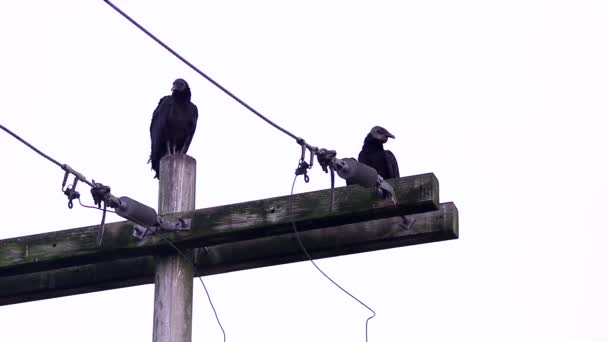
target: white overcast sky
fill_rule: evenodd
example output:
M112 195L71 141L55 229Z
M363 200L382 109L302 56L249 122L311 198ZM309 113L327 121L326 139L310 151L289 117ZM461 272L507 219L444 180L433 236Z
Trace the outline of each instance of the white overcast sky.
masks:
M606 222L608 183L606 118L608 111L608 1L548 1L267 1L115 0L117 4L211 76L260 111L312 144L337 150L340 157L357 156L367 131L380 124L398 136L386 146L397 155L402 175L432 172L439 178L441 202L454 201L460 210L461 239L321 260L318 265L378 312L370 324L370 341L608 341L608 228ZM169 94L172 81L179 76L188 80L200 112L198 129L189 152L198 161L197 209L288 194L299 155L299 146L236 103L136 29L101 0L1 1L0 6L0 122L59 160L102 183L111 185L115 194L130 196L156 208L157 182L146 163L149 153L149 120L160 97ZM229 341L364 341L364 322L369 312L330 284L307 262L205 277ZM0 341L150 341L152 333L153 285L0 307ZM79 207L69 210L61 190L62 171L1 131L0 239L97 224L100 213ZM200 284L195 282L193 341L222 341L222 337ZM310 183L298 182L296 193L329 187L329 177L316 167Z

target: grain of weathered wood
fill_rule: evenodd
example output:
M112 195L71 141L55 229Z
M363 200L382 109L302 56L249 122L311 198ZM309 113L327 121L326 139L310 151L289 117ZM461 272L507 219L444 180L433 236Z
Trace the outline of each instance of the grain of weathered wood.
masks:
M405 230L399 226L400 216L359 223L301 232L300 236L313 258L322 258L452 239L458 238L458 211L453 203L443 203L438 210L414 215L416 221L410 230ZM21 275L0 277L0 305L5 305L91 292L154 283L154 257L148 256L135 258L118 260ZM199 256L199 264L195 273L199 275L209 275L275 265L306 260L292 233L270 238L262 238L248 241L228 243L209 247L208 252Z
M191 255L188 260L184 257L192 254L190 250L183 250L184 256L178 253L156 256L153 326L153 342L190 342L192 337L193 269L191 262ZM164 156L160 161L159 184L159 211L160 215L187 211L195 210L196 169L196 161L191 157L184 154Z
M80 294L154 283L154 257L148 256L110 261L105 262L71 267L55 270L0 277L0 305L7 305L58 297Z
M458 211L454 204L450 202L441 205L439 210L415 215L416 221L409 230L403 228L400 216L303 232L299 233L302 242L312 257L316 259L409 245L453 239L458 238ZM307 260L296 239L295 233L274 236L208 247L206 254L201 255L197 269L197 274L207 275Z
M389 181L395 188L398 205L377 200L372 190L357 186L339 187L335 189L335 207L333 213L329 212L329 190L324 190L293 195L293 210L287 215L288 196L279 197L217 207L201 209L190 212L180 213L179 217L192 219L192 231L164 234L182 248L208 246L287 233L291 231L290 222L296 222L302 231L352 223L404 214L418 213L437 209L439 202L439 187L437 179L432 173L405 177ZM170 249L160 237L151 236L141 241L132 237L132 225L124 221L106 225L102 247L96 245L97 226L93 226L9 239L0 240L0 276L20 274L88 264L117 259L157 254Z

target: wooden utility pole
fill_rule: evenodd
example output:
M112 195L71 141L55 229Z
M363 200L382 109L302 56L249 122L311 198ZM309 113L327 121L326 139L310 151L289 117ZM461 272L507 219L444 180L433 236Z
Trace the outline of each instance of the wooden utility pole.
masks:
M193 272L192 257L191 249L183 251L189 259L188 261L183 255L176 253L156 257L155 276L153 342L190 342L192 333ZM159 185L159 214L162 215L195 210L196 170L196 160L184 154L176 154L163 157L160 162Z

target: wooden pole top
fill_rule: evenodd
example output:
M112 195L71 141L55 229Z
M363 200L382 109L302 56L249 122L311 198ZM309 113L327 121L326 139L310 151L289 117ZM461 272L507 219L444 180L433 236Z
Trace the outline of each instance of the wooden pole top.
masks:
M155 256L155 281L153 327L153 342L190 342L192 338L193 277L192 252L184 250L180 253L176 251L172 254ZM159 214L170 214L185 211L191 211L195 209L196 169L196 160L184 154L166 155L160 160L159 185ZM163 234L162 231L156 234Z

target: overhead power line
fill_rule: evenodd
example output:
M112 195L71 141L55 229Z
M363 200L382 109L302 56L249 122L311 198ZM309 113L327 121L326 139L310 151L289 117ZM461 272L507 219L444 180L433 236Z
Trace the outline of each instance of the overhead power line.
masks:
M219 83L202 71L197 67L158 38L110 1L104 0L108 5L134 25L176 57L181 61L210 82L229 96L266 122L290 137L297 141L302 141L302 139L272 121L242 100ZM305 145L310 149L315 148L305 143Z
M41 156L53 163L59 167L63 170L76 176L81 181L87 184L92 187L94 187L93 183L90 182L81 174L72 169L69 165L63 164L41 151L21 137L4 126L0 124L0 128L28 147L33 150Z

